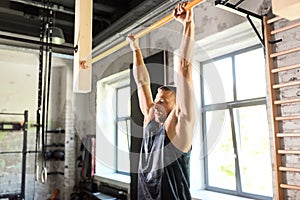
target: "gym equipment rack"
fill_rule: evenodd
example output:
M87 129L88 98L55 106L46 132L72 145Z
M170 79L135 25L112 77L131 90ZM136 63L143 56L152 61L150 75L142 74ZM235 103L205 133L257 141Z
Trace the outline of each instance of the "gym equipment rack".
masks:
M28 152L27 151L27 143L28 123L28 111L26 110L25 109L24 113L0 113L0 115L23 115L24 117L24 121L22 122L0 122L0 131L4 132L11 131L23 131L23 146L22 151L2 152L0 152L0 156L2 154L22 154L22 166L21 185L21 189L20 193L8 194L0 194L0 199L2 198L15 199L25 199L25 194L26 174L26 156Z

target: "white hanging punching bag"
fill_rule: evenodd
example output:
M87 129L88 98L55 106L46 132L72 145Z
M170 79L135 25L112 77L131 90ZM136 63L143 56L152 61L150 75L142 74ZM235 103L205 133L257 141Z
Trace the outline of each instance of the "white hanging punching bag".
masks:
M300 18L300 1L298 0L272 0L272 9L274 14L280 16L289 20L294 20Z
M92 67L91 59L92 47L92 22L93 0L75 0L75 18L74 41L74 46L77 45L78 49L74 54L73 75L73 92L80 93L87 93L91 91Z

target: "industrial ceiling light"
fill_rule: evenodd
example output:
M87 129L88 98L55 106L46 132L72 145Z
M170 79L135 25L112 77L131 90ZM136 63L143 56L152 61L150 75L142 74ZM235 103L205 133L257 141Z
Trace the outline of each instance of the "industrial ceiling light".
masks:
M61 44L65 43L65 39L62 29L57 27L53 27L52 39L52 43L57 44Z
M65 38L63 32L63 30L61 28L57 27L53 27L52 32L52 43L55 44L61 44L65 43ZM46 31L44 35L44 42L48 42L51 40L50 39L48 35L48 41L47 40L47 29L46 27Z

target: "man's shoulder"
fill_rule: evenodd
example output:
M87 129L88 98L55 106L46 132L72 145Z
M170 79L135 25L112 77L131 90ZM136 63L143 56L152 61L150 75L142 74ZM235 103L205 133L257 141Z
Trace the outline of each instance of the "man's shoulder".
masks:
M154 118L154 106L150 107L147 114L145 116L144 114L144 119L143 126L146 127Z

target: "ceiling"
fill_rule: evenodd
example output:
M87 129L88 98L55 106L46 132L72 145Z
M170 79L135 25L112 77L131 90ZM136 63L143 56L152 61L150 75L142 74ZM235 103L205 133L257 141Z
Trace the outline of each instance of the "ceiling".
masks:
M19 40L17 43L12 36L33 38L39 42L39 38L41 25L41 12L45 9L44 4L49 4L54 12L53 19L54 26L62 29L66 40L65 46L71 47L65 51L58 48L52 50L61 53L73 54L74 38L75 0L0 0L0 44L18 46L29 48L38 48L38 45L34 44L21 45ZM183 0L93 0L93 18L92 33L93 39L92 43L94 48L105 41L114 36L122 34L126 34L127 28L136 26L143 27L148 26L156 20L171 12L176 4ZM256 7L262 4L265 0L259 0L255 1L249 0L216 0L216 2L228 5L230 4L238 9L242 9L257 13L260 9ZM7 35L12 38L7 39ZM139 20L139 23L134 23Z
M75 0L0 0L0 33L11 34L18 34L32 37L39 38L41 22L41 12L44 8L44 3L50 2L54 13L54 26L61 28L63 31L67 44L73 45L74 41ZM116 34L139 19L145 16L153 10L168 2L171 4L171 0L100 0L93 0L93 27L92 31L93 39L93 47L104 41L106 39L115 34ZM172 4L176 3L174 0Z

